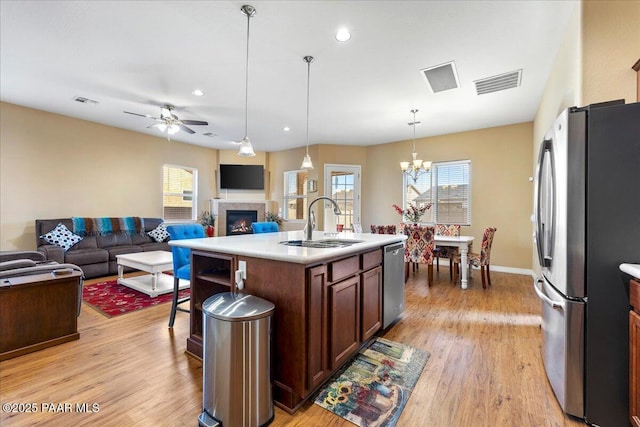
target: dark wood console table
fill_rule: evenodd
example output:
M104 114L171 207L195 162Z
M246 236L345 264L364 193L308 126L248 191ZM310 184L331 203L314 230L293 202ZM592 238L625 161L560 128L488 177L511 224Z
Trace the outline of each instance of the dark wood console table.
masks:
M0 284L0 360L5 360L66 342L79 339L77 328L77 322L81 273L75 272L57 276L47 273L3 279Z

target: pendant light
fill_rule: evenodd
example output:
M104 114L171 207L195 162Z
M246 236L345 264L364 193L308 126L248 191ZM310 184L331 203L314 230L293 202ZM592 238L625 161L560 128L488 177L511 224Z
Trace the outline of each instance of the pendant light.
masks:
M306 155L303 160L300 168L304 170L310 170L314 169L309 153L309 109L310 87L310 64L315 59L311 56L306 56L302 59L307 63L308 68L307 91L307 99L306 122Z
M256 12L255 8L250 5L244 5L241 7L241 11L247 18L247 42L246 67L245 90L245 135L240 144L238 155L244 157L256 156L248 136L248 90L249 68L249 42L250 18L254 16Z
M427 173L430 169L431 165L431 161L424 161L417 158L417 155L415 143L415 125L422 123L415 120L415 114L420 110L414 109L410 111L413 115L413 122L407 124L413 127L413 143L412 162L400 162L402 172L406 174L413 179L414 184L422 174Z

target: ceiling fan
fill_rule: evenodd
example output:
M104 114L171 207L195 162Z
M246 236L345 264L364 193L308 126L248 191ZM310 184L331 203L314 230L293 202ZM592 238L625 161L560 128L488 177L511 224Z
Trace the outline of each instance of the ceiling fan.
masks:
M147 127L150 128L157 128L162 132L167 132L168 136L169 137L181 130L189 134L193 134L196 132L185 125L208 125L208 122L195 120L185 120L179 119L177 115L173 113L175 107L167 104L161 107L161 112L159 118L148 115L124 111L124 113L130 114L143 117L150 118L158 122Z

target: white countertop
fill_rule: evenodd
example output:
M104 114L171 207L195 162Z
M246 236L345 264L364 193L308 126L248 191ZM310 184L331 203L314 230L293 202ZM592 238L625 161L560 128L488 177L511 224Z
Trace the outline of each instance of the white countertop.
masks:
M297 263L306 264L379 247L406 240L406 235L402 234L389 235L385 234L356 233L346 232L326 234L320 230L313 233L313 240L333 239L350 240L359 240L363 241L347 247L335 248L314 248L284 245L278 242L290 240L304 240L304 231L291 231L289 232L267 233L192 239L178 240L169 240L169 245L222 253Z
M640 279L640 264L633 264L625 263L620 265L620 270L638 279Z

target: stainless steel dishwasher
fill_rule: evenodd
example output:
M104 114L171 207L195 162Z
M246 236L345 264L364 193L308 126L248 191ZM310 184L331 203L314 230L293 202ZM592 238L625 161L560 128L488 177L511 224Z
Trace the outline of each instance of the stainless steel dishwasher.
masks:
M384 249L383 272L383 329L386 328L396 320L404 310L404 243L400 242L385 246Z

